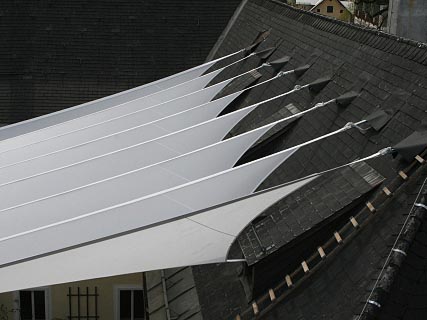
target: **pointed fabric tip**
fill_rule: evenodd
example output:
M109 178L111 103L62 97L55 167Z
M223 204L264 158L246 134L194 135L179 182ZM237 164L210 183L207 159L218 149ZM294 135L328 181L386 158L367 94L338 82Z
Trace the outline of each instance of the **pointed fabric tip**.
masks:
M256 53L257 56L262 60L267 60L274 52L277 48L275 47L271 47L266 49L265 49Z
M290 58L289 56L284 56L284 57L277 59L273 61L269 62L269 65L277 72L279 71L289 62Z
M253 52L259 45L259 43L254 43L256 44L253 44L249 46L244 49L244 55L246 58L249 54L253 53Z
M336 98L336 102L339 106L344 107L348 106L353 100L359 96L359 93L354 91L350 91Z
M304 65L295 69L294 70L294 74L295 74L297 78L301 77L311 66L307 64L308 65Z
M382 129L389 121L391 118L390 114L383 110L378 110L366 117L365 119L370 126L375 130L378 131Z
M264 41L268 38L272 30L271 28L259 32L256 38L252 44L254 44L258 45Z
M391 148L396 152L400 154L405 160L409 162L413 161L416 156L422 153L427 147L427 131L416 131L406 138Z
M256 38L252 44L245 49L244 54L245 57L254 52L259 45L268 38L270 34L272 29L267 29L269 30L266 30L259 32Z
M309 84L309 89L312 91L317 93L321 91L331 80L331 78L329 77L324 77L319 79L318 79L313 82Z

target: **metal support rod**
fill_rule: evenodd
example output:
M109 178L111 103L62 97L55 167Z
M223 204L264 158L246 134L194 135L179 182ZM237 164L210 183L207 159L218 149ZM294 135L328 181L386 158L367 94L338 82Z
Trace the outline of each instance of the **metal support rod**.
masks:
M167 294L167 290L165 276L164 270L161 270L161 276L163 292L164 301L166 314L167 320L171 320L171 318L169 306Z
M142 272L142 280L143 296L144 310L144 314L146 319L149 320L149 316L148 297L148 290L146 277L146 273L144 272Z
M98 313L98 293L96 285L95 288L95 316L97 320L99 318Z
M68 318L71 320L72 318L72 294L71 287L69 287L69 288L68 292L69 291L68 295L69 299L69 314Z
M78 320L81 320L80 315L81 315L80 304L80 287L77 287L77 308L78 312L77 316Z
M89 318L89 289L90 288L86 287L86 317Z

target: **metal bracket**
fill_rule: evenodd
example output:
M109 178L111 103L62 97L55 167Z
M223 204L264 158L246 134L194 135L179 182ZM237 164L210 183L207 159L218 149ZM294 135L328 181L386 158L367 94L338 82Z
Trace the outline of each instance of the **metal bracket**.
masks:
M367 303L371 304L379 308L381 308L381 304L377 302L372 300L368 300Z
M347 123L345 127L351 128L355 128L359 130L362 134L364 134L372 128L370 126L366 128L362 128L361 126L356 124L352 122L348 122L350 123Z
M399 249L393 248L392 251L395 252L399 253L405 256L407 256L406 252L404 252L404 251Z
M427 210L427 205L420 203L415 203L414 206L423 208Z

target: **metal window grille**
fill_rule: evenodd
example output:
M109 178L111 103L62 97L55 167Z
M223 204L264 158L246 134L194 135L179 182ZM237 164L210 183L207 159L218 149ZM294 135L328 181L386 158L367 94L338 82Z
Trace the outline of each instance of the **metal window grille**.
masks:
M70 286L67 294L69 303L69 313L68 318L69 320L76 319L80 320L99 319L98 310L98 298L99 296L97 287L94 287L94 291L92 293L87 286L84 291L78 286L76 291Z

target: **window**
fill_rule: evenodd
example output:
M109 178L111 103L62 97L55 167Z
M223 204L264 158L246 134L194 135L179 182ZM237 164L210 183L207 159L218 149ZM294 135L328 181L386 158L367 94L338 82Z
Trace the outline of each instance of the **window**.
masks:
M144 320L145 318L144 297L142 289L137 287L130 287L128 288L125 287L121 288L117 288L116 297L116 320Z
M93 288L88 287L84 288L79 287L75 288L71 287L68 288L68 319L77 319L82 320L97 319L99 318L98 311L98 299L99 295L97 285Z
M317 9L317 12L320 12L320 9Z
M48 299L47 290L43 289L37 289L35 290L27 290L19 291L18 295L18 299L19 320L45 320L49 319L48 312Z
M341 8L340 13L343 13L343 10Z
M327 6L327 12L329 13L333 13L334 9L333 11L334 7L332 6Z

